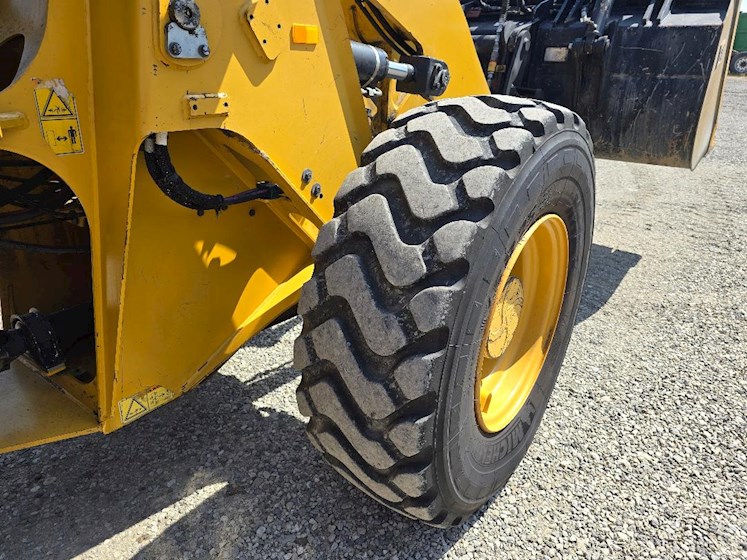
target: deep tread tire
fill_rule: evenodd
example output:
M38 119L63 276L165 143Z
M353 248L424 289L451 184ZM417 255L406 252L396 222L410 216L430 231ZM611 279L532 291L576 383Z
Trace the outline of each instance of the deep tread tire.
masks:
M590 249L594 201L591 141L582 120L567 109L541 102L505 96L483 96L433 102L405 114L372 142L363 155L363 166L350 174L335 197L335 218L323 227L314 250L315 273L303 290L299 308L305 324L295 346L295 365L304 372L297 393L300 411L310 418L306 432L328 462L358 488L395 510L440 527L460 523L506 484L536 431L565 352L578 305ZM554 212L567 212L572 242L572 268L559 324L551 351L533 395L514 423L493 437L480 432L474 417L474 359L493 290L514 245L538 214L548 211L548 204L555 204Z

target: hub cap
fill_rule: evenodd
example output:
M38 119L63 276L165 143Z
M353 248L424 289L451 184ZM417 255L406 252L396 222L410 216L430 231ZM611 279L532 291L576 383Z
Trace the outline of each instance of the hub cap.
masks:
M566 226L559 216L551 214L541 217L524 235L513 252L497 288L483 336L478 363L476 382L476 415L480 428L489 433L495 433L505 428L522 408L532 390L544 363L557 325L563 300L569 263L569 240Z

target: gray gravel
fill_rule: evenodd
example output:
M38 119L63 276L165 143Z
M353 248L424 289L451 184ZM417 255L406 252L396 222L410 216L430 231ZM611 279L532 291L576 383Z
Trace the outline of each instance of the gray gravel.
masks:
M299 375L291 368L292 344L300 326L296 319L258 335L201 388L111 436L96 436L0 456L0 560L31 558L361 558L747 558L747 255L747 117L747 80L730 79L716 150L695 172L599 161L597 226L590 273L579 322L549 410L530 452L504 492L465 526L442 532L400 517L371 501L331 471L307 442L293 396Z

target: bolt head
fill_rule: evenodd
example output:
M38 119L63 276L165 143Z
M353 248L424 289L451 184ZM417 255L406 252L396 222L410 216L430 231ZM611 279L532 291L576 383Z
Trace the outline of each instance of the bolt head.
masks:
M176 42L171 42L168 47L169 53L175 56L176 56L180 55L182 51L182 48L180 44Z
M168 8L170 19L174 22L181 28L188 31L193 31L199 27L200 21L200 10L194 0L171 0Z
M302 173L302 174L301 178L303 183L309 183L313 177L313 173L311 169L305 169Z
M312 196L316 197L320 196L322 192L322 188L320 184L318 183L317 183L312 186L311 191Z
M445 68L439 68L434 74L433 79L432 86L435 91L436 95L441 95L445 91L449 84L450 80L450 75L449 71Z
M204 44L199 46L198 51L201 56L207 58L210 54L210 49L208 45Z

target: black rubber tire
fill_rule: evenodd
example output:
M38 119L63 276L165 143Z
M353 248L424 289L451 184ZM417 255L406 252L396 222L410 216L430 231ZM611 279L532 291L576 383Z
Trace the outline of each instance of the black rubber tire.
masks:
M743 75L747 74L747 52L738 52L734 51L732 55L730 63L730 69L732 73L739 75Z
M579 303L590 250L594 215L594 167L591 142L583 121L569 110L550 104L506 96L485 96L446 100L428 104L404 115L372 142L363 155L363 166L349 175L335 198L336 217L322 228L314 251L315 273L303 290L298 309L305 323L295 346L295 366L304 372L297 393L300 412L309 417L308 436L330 464L360 489L393 509L439 527L459 524L503 487L523 457L544 412L568 344ZM476 359L492 297L513 248L532 223L547 212L561 215L569 231L571 262L560 319L544 368L525 406L509 426L497 434L487 435L478 428L474 408Z

